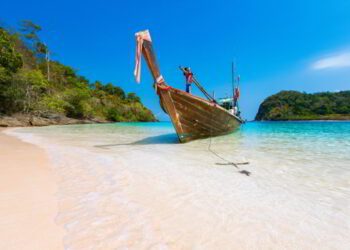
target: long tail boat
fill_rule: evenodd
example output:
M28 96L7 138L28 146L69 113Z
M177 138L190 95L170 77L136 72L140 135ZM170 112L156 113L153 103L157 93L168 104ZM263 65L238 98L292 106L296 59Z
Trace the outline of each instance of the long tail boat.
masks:
M202 98L172 87L166 83L160 72L154 52L150 35L148 29L135 34L137 42L136 55L136 65L134 74L137 82L140 82L141 58L141 53L146 61L154 80L154 87L160 99L160 104L163 110L169 115L178 136L180 142L188 142L196 139L205 138L228 134L237 129L243 122L241 118L222 107L209 95L205 92L208 100ZM201 87L199 84L197 86Z

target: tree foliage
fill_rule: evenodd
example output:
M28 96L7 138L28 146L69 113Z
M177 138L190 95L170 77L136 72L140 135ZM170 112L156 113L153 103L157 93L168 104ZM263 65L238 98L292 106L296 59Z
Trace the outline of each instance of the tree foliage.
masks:
M84 77L79 75L73 68L56 61L49 62L50 70L50 76L48 81L47 62L43 60L43 55L48 49L40 39L38 33L42 28L30 21L23 21L19 32L12 34L0 26L0 113L10 115L15 113L50 114L60 114L68 117L82 119L95 119L115 121L154 121L155 117L150 110L143 106L139 98L133 93L126 94L123 89L110 83L104 84L99 81L91 83Z
M21 68L23 63L22 60L21 56L15 49L14 41L13 40L14 38L4 29L0 27L0 66L3 66L2 67L10 72L15 72L20 68Z
M260 106L255 119L258 120L308 120L331 119L350 119L350 91L342 91L333 93L329 92L325 92L312 94L303 93L296 91L282 91L265 99Z

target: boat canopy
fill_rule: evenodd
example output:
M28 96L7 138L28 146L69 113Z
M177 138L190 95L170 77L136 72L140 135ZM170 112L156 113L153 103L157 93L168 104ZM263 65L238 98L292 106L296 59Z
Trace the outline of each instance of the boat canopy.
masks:
M216 100L219 105L227 110L229 110L233 108L233 98L231 97L227 97L225 98L220 98Z

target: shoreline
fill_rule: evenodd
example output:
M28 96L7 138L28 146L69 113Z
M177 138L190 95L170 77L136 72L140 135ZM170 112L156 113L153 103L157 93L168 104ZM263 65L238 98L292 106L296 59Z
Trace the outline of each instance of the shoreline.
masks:
M58 213L58 202L56 196L57 189L56 180L48 158L44 150L32 144L26 143L15 137L3 133L9 128L0 128L0 216L0 249L64 249L63 242L64 229L55 223L55 219Z
M93 124L97 124L116 123L116 121L101 119L103 118L84 118L80 119L74 118L70 118L63 115L54 114L43 116L38 115L17 113L12 115L6 115L0 114L0 128L5 128L28 127L39 127L55 125L70 125ZM158 122L158 119L153 121L143 121L146 122ZM142 121L135 121L138 122L144 122ZM118 121L121 122L123 121ZM124 121L127 122L129 121Z

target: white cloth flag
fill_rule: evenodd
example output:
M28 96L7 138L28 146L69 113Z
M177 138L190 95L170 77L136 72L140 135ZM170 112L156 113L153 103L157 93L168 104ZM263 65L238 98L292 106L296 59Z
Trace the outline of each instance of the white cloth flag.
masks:
M135 34L136 38L136 46L135 65L134 74L136 82L139 83L140 83L141 77L141 60L143 44L143 41L146 40L150 42L151 42L151 39L150 34L148 30L144 30L146 31L141 31Z

